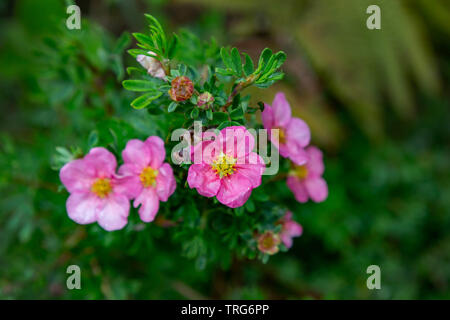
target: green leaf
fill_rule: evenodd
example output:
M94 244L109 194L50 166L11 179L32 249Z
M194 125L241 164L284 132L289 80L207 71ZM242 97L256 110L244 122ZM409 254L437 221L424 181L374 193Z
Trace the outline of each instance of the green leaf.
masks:
M134 72L139 74L142 75L146 75L147 73L147 71L145 69L141 68L132 67L128 67L126 70L128 75L130 75Z
M221 123L225 121L229 121L229 117L228 113L224 112L214 112L213 115L213 124L217 124Z
M240 126L242 125L238 122L234 121L225 121L223 122L219 125L217 129L220 130L227 127L234 126Z
M122 82L124 88L131 91L141 92L146 91L155 90L155 83L145 80L126 80Z
M195 119L198 118L199 114L199 110L196 106L191 112L190 115L191 119Z
M285 53L282 51L280 51L276 53L276 58L277 62L275 70L276 69L277 69L281 67L285 61L287 57Z
M272 50L268 48L265 48L262 52L259 59L257 71L256 69L255 73L259 73L264 67L269 60L272 55Z
M249 55L245 53L244 56L245 56L245 60L244 71L246 76L248 76L254 72L254 65L252 60Z
M150 92L143 95L142 95L131 102L131 106L136 109L140 109L144 108L154 100L158 98L162 95L162 92L158 92L154 91L156 92Z
M222 60L224 64L227 68L232 69L232 63L233 65L232 59L229 52L227 51L229 50L224 47L222 47L220 51L220 53Z
M234 47L231 51L232 64L232 68L236 76L241 76L242 72L242 63L240 55L238 49Z
M168 55L168 58L171 59L173 58L176 52L178 43L178 36L175 34L173 34L173 37L171 41L170 42L167 55Z
M135 58L139 55L144 55L151 56L148 54L148 50L136 49L131 49L127 51L133 58Z
M155 46L155 44L152 38L144 34L140 33L132 33L133 37L147 48L150 49L154 48Z
M246 203L245 205L246 209L250 212L254 212L255 211L255 207L254 203L250 198Z
M216 73L226 76L234 75L233 74L233 72L231 70L218 67L217 67L215 71L216 71Z
M117 54L121 54L130 44L131 40L130 34L127 32L123 32L122 34L116 42L114 47L113 52Z
M244 113L242 107L238 106L240 107L238 107L230 112L230 115L231 119L236 120L241 119L243 117Z
M176 102L172 101L169 105L168 108L168 112L170 113L175 111L178 105Z
M98 136L98 132L95 130L94 130L89 134L88 141L88 148L90 149L97 145L99 139Z
M211 109L207 109L206 112L206 113L208 120L213 120L213 113Z

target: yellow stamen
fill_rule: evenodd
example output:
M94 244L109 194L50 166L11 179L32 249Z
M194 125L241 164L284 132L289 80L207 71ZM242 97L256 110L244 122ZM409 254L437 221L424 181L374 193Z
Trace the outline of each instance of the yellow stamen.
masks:
M286 142L286 135L283 129L281 128L276 128L274 129L278 129L278 133L279 143L281 144L285 144Z
M158 175L158 171L150 167L146 167L141 173L140 176L140 180L142 184L145 188L156 185L155 184L157 175Z
M211 166L214 171L220 176L220 178L232 175L236 169L235 168L236 159L230 156L221 153Z
M295 167L293 171L294 175L300 179L302 179L301 180L306 178L308 174L308 170L306 166L304 165L300 166L295 166Z
M268 250L272 248L275 244L274 238L270 235L271 236L265 236L262 241L262 246L266 249Z
M105 198L112 190L110 179L104 178L99 178L94 182L92 186L91 191L101 198Z

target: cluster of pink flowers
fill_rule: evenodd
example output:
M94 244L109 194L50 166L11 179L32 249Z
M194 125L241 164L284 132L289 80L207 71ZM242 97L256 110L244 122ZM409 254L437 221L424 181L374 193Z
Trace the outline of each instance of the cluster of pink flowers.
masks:
M270 136L271 141L278 149L280 154L292 161L292 169L289 173L287 184L290 189L294 194L297 201L304 203L310 198L315 202L322 202L328 197L328 188L326 183L322 176L324 168L322 153L317 147L309 146L311 136L309 127L303 120L291 116L291 109L289 104L286 99L284 94L280 92L276 94L272 106L266 104L262 116L264 128L270 131L272 129L278 129L278 137Z
M60 179L70 194L66 204L68 214L71 219L80 224L98 223L104 229L110 231L124 228L128 221L131 199L143 222L152 222L155 218L161 201L165 202L175 192L176 184L172 168L165 160L166 154L163 140L155 135L144 141L134 139L130 140L122 152L123 163L118 170L115 156L103 147L93 148L84 158L70 161L60 170ZM254 151L255 143L253 135L243 126L232 126L215 133L209 132L203 134L201 141L191 148L191 156L195 159L188 171L187 182L190 188L195 188L200 195L207 197L215 197L221 203L231 208L236 208L245 204L249 198L253 189L261 185L261 179L266 167L262 158ZM311 136L309 127L304 121L291 115L291 109L283 93L277 93L271 106L266 104L262 116L264 128L268 130L270 139L281 155L291 161L291 169L288 174L287 185L294 195L296 200L303 203L311 199L315 202L324 201L328 195L328 186L323 178L324 166L322 153L316 146L309 146ZM291 211L287 212L276 224L281 225L281 231L277 233L269 231L256 235L257 246L260 251L270 255L278 252L281 242L287 249L292 246L292 238L302 235L302 226L293 220ZM163 76L156 59L142 55L140 62L146 65L151 73Z
M159 137L151 136L145 142L138 140L130 140L121 154L125 163L119 168L119 173L116 173L117 162L115 156L106 149L100 147L91 149L84 158L71 161L60 170L60 179L70 194L66 204L68 214L71 219L80 224L88 224L96 222L105 230L110 231L122 229L127 224L130 206L130 200L134 200L134 208L140 205L139 214L144 222L152 222L159 208L159 201L166 201L175 191L176 185L172 169L168 163L164 163L165 155L164 143Z

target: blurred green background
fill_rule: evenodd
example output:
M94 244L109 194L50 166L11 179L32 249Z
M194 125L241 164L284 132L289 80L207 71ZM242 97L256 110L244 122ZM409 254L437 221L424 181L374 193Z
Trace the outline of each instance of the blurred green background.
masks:
M0 2L0 291L1 299L126 299L190 299L194 298L239 299L413 299L450 298L450 99L450 2L445 0L340 0L245 0L126 0L77 1L83 17L82 32L67 31L65 25L67 1L18 0ZM142 32L145 28L144 12L156 16L168 30L188 29L207 41L213 36L221 45L232 44L256 57L265 46L287 52L286 79L269 90L251 92L260 100L270 102L277 90L285 91L296 115L303 117L311 126L313 143L324 149L329 198L322 204L296 204L287 191L285 202L296 211L305 232L288 252L277 254L265 265L257 261L233 260L228 270L215 263L202 266L182 254L181 248L170 241L170 230L151 228L151 238L128 228L120 240L98 228L87 230L68 219L65 210L66 191L61 190L57 172L51 169L56 146L86 145L89 133L101 123L115 126L114 118L124 119L141 133L147 133L149 124L141 114L128 106L133 97L121 87L125 67L133 63L124 50L128 44L123 32ZM82 272L82 290L66 290L66 267L71 264L80 265ZM373 263L381 267L381 290L368 290L366 268ZM368 30L366 9L372 3L381 7L381 30Z

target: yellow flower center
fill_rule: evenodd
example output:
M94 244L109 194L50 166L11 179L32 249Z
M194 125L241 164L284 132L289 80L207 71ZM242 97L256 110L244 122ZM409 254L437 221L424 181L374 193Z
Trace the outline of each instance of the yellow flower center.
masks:
M266 249L268 250L274 247L275 243L274 238L273 239L272 235L268 235L264 237L262 241L262 246Z
M301 180L306 178L308 174L308 170L305 165L301 165L303 166L296 166L293 171L294 175L300 179L302 179Z
M284 130L281 128L275 128L278 129L278 133L279 141L280 144L285 144L286 142L286 136Z
M212 165L211 166L214 171L220 176L220 178L232 175L236 169L235 168L236 159L228 155L221 153L216 160L214 160Z
M157 175L158 175L158 171L150 167L146 167L141 173L140 176L140 180L142 184L145 188L152 186L155 184Z
M91 191L101 198L105 198L112 190L110 179L106 178L99 178L94 182L92 186Z

